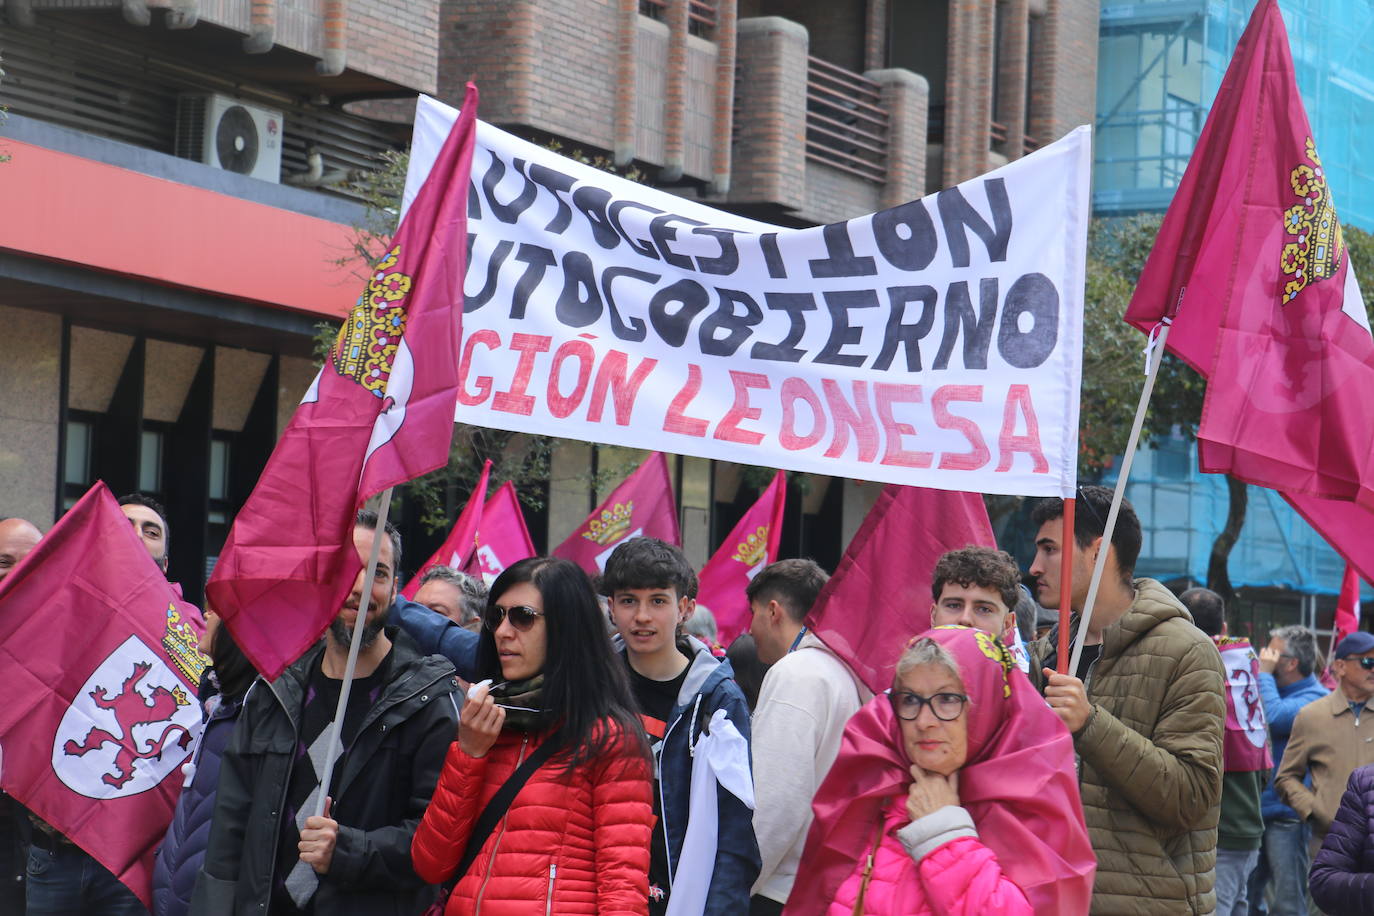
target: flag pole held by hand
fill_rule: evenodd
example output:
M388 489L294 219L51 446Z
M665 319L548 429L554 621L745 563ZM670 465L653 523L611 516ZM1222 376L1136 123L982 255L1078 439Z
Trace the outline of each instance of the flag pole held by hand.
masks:
M1072 573L1072 564L1073 552L1070 548L1074 543L1075 507L1075 499L1071 497L1063 499L1062 522L1058 644L1057 649L1058 673L1064 674L1069 672L1069 635L1071 619Z
M347 660L333 722L329 726L331 733L320 783L320 788L315 816L324 816L326 803L333 771L342 748L341 743L341 733L368 613L382 539L385 535L393 487L388 487L382 492L377 514L377 520L371 547L365 569L358 612L354 624Z

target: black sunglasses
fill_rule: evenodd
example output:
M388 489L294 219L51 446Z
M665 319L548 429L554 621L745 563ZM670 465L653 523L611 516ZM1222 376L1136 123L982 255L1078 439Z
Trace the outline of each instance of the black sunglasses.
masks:
M1348 661L1357 662L1364 670L1374 670L1374 657L1362 657L1358 659L1345 659Z
M913 721L919 717L922 707L928 704L936 718L942 721L954 721L961 714L968 699L966 695L944 692L935 694L928 698L917 694L905 691L895 691L889 695L894 711L899 718L906 721Z
M503 620L509 620L511 624L517 631L524 632L529 631L533 626L537 618L544 616L544 611L525 605L516 605L508 608L493 604L488 606L484 611L482 621L484 627L493 632L499 628Z

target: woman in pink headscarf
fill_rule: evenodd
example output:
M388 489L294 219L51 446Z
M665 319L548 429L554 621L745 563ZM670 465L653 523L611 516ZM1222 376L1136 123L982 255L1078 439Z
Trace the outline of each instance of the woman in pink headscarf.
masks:
M839 755L814 799L815 817L785 913L791 916L898 916L986 914L1074 916L1088 912L1096 863L1082 815L1071 736L1018 669L997 637L966 627L938 627L911 641L898 663L893 688L866 704L847 724Z

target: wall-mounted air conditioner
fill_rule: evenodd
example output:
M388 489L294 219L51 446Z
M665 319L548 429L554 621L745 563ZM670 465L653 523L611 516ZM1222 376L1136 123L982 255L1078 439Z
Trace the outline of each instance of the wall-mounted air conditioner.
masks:
M283 121L281 112L267 109L224 95L212 93L186 93L178 97L175 153L180 157L196 160L212 166L274 183L280 181Z

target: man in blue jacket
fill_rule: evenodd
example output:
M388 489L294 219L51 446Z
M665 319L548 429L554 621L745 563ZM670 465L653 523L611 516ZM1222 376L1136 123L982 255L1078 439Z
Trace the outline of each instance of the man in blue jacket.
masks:
M670 895L682 898L674 911L731 916L749 911L749 891L762 866L752 824L752 782L749 775L750 714L744 695L733 679L730 663L715 658L706 644L684 635L681 628L693 611L697 577L680 549L654 538L640 537L623 542L608 558L599 586L610 603L611 621L616 628L634 694L652 744L656 762L655 799L656 828L651 844L649 914L659 916L667 911ZM697 751L707 739L737 753L733 771L743 778L748 804L717 780L713 796L692 792L694 767L706 765ZM703 816L707 825L714 814L716 827L704 831L706 844L688 843L689 821Z
M1272 771L1261 798L1264 833L1259 861L1251 876L1249 890L1250 912L1254 914L1268 913L1274 916L1306 916L1309 828L1296 812L1281 801L1275 791ZM1259 684L1262 702L1272 741L1272 757L1276 765L1281 761L1297 713L1305 705L1328 694L1315 675L1319 661L1315 633L1307 627L1291 625L1271 631L1269 645L1261 650ZM1274 884L1274 903L1266 909L1265 896L1266 886L1272 880Z

